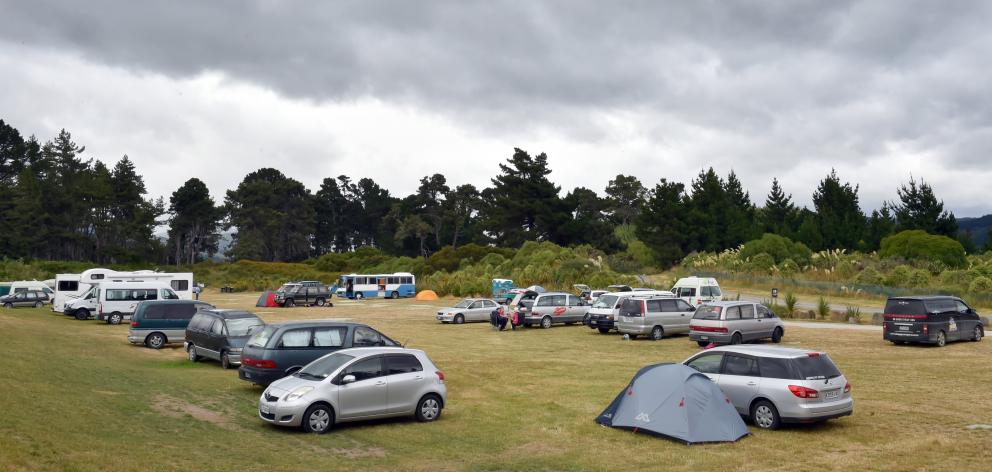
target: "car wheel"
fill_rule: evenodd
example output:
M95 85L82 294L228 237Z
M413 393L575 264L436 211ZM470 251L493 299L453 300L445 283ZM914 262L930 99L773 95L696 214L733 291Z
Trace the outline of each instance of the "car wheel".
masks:
M547 329L551 328L552 324L552 320L550 316L544 316L541 321L541 326L543 329Z
M124 317L120 314L121 313L115 312L113 313L107 317L107 323L113 325L119 325Z
M783 331L782 329L777 327L773 332L772 335L771 339L773 343L780 343L783 335Z
M663 338L664 332L663 328L660 326L654 326L652 329L651 334L651 338L656 341L660 340Z
M751 413L752 423L759 428L772 430L780 428L781 420L777 411L774 405L766 400L758 401L752 408Z
M86 320L88 319L90 315L88 310L84 309L80 309L76 311L74 315L77 320Z
M364 298L364 295L360 292L356 292L355 295L355 299L360 300Z
M41 308L43 305L43 303L39 301L34 303L34 308Z
M302 423L303 430L309 433L324 434L328 432L332 429L335 420L334 413L331 408L326 405L320 404L309 407L305 412Z
M197 362L200 358L200 356L196 354L196 350L195 345L192 344L188 344L187 349L188 358L190 362Z
M742 344L742 337L741 333L734 333L731 339L731 344L734 345Z
M221 365L223 369L229 369L233 366L232 365L230 361L229 355L227 351L222 351L220 356L221 360Z
M984 333L983 332L983 328L980 326L976 326L974 330L973 335L971 340L974 342L979 342L982 338Z
M161 333L155 332L146 337L145 342L146 347L154 349L160 349L165 346L167 341L165 336Z
M13 305L10 303L4 303L3 306L4 308L9 309L13 308Z
M697 345L700 347L705 347L709 345L711 343L708 341L697 341Z
M456 314L453 320L455 324L463 324L464 322L464 316L461 314Z
M294 307L295 305L295 303L293 299L288 299L284 302L283 306L286 307Z
M944 347L946 344L946 335L943 331L939 331L937 336L936 345L938 347Z
M396 299L400 298L398 292L394 291L393 291L391 295L391 298Z
M608 328L598 328L599 333L602 334L608 334L611 330Z
M315 301L315 305L321 307L325 306L326 302L324 298L317 298Z
M440 399L437 395L429 394L423 397L418 403L416 410L416 419L421 422L428 422L435 421L441 414L442 408Z

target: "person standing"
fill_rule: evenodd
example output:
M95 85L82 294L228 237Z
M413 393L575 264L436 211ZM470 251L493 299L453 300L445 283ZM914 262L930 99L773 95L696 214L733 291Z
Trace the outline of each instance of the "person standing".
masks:
M348 299L352 299L354 295L354 291L353 282L351 279L348 279L346 286L346 296Z
M196 300L199 300L201 289L199 284L195 284L193 288L193 292Z

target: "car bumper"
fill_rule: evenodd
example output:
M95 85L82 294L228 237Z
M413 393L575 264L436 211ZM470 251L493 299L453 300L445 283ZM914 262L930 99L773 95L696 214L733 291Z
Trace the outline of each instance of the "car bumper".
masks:
M289 427L299 427L302 422L302 418L308 405L304 402L299 403L273 402L269 402L261 398L258 406L258 415L260 419L274 425Z
M617 331L622 334L641 335L646 335L651 333L652 327L648 326L635 326L617 325Z
M846 416L853 415L853 399L848 398L828 406L808 405L801 406L791 411L781 412L781 421L785 423L813 423Z
M440 314L436 314L436 319L441 322L449 322L453 321L454 316L451 314L442 314L438 313Z
M728 343L732 340L732 335L728 333L720 333L700 332L690 331L689 335L689 339L693 341L707 341L718 344L724 343Z
M598 319L590 318L588 325L591 329L613 329L617 326L614 320L604 319Z
M239 378L242 380L254 383L259 385L266 386L277 380L286 376L285 373L280 370L270 369L260 369L241 365L238 371Z

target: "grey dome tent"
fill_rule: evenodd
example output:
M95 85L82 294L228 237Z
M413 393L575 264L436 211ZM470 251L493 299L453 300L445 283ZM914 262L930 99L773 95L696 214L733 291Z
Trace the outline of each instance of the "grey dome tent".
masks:
M635 375L628 385L595 420L602 425L651 433L687 443L733 442L748 434L747 427L736 410L721 390L708 377L689 367L681 364L657 364L644 367Z

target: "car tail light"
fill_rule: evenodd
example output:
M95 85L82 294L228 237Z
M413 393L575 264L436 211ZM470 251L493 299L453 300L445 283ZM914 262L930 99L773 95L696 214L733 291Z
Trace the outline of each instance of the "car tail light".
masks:
M444 373L440 371L436 371L435 373L437 376L439 380L439 381L444 382L445 378L445 377Z
M701 299L697 299L696 301L696 305L700 305L702 304L702 300Z
M724 327L713 327L694 325L690 325L690 330L702 332L728 333L728 328Z
M135 327L133 328L139 327L139 322L137 321L132 321L131 323L131 327Z
M267 369L273 369L277 368L276 363L272 360L259 360L248 358L243 358L241 363L247 366L260 368Z
M796 397L801 398L818 398L819 396L817 390L811 389L806 387L793 385L789 385L788 388Z
M928 325L929 324L923 324L923 328L922 330L924 335L928 335L928 330L929 332Z
M807 353L807 356L811 358L818 358L820 355L820 353L816 352L809 352L811 353Z
M851 384L849 383L850 382L846 383L843 391L845 392L843 393L850 393L852 388Z

